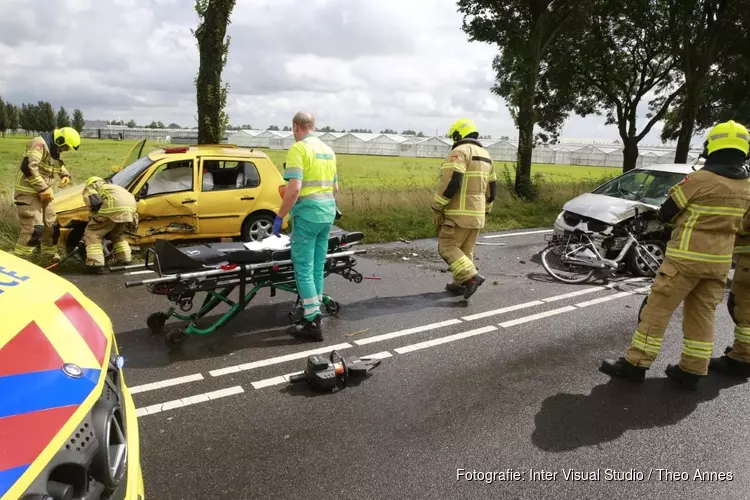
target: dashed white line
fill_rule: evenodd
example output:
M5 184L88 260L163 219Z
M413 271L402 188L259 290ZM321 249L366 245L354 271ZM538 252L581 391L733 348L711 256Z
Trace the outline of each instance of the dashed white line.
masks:
M219 390L197 395L140 408L136 409L136 416L141 417L147 415L151 415L165 411L214 400L242 393L245 391L240 385L228 388Z
M354 342L356 345L365 345L390 339L414 334L463 323L460 319L454 319L446 321L422 326L408 329L362 339Z
M164 380L131 387L129 389L130 394L135 394L145 392L152 390L164 388L196 381L203 380L204 378L202 374L199 373L182 377Z
M544 304L542 301L533 301L525 303L494 310L484 312L468 316L461 318L465 321L472 321L488 317L518 310Z
M313 354L319 354L329 352L333 350L341 350L353 347L348 343L339 344L320 348L267 359L239 365L232 366L210 371L209 375L216 377L228 374L281 363L294 360L305 358Z
M625 297L649 290L650 286L641 288L626 292L622 292L588 301L575 304L575 307L580 308L584 308L589 306L598 304Z
M576 310L576 307L572 306L567 306L565 307L543 312L538 314L524 317L498 324L503 328L506 328L517 325L552 316Z
M439 345L471 337L485 333L498 330L493 325L485 327L431 340L409 345L394 349L396 353L401 354Z
M507 234L495 235L484 236L485 239L501 238L508 237L520 236L536 234L549 233L553 232L553 230L541 230L537 231L534 231L514 233Z
M359 358L363 360L372 359L384 359L392 357L392 354L388 351L385 351L361 357Z
M541 298L542 302L547 303L563 300L570 298L606 290L606 288L598 286L584 289L578 291L572 292L565 294L542 299Z

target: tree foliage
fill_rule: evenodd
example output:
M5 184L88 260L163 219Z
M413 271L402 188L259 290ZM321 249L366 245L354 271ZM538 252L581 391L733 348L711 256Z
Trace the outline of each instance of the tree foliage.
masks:
M534 131L535 124L555 139L559 129L572 108L572 100L567 94L568 90L552 88L539 82L545 82L544 76L547 71L558 71L565 66L551 57L551 48L558 36L562 33L576 30L587 17L587 11L593 0L458 0L458 10L464 16L462 28L471 41L479 41L497 45L501 53L494 59L493 68L497 74L496 84L491 88L492 92L504 98L508 104L511 114L519 130L519 140L514 192L522 198L533 198L535 194L531 179L531 167L532 151L535 144ZM550 138L545 134L538 137L545 141Z
M50 103L45 101L38 101L38 118L37 122L38 130L42 132L52 132L56 128L57 124L54 109Z
M222 85L221 74L226 64L230 39L226 34L227 28L230 22L230 16L235 4L235 0L196 0L195 9L201 21L197 29L192 31L198 43L200 64L197 78L195 82L197 89L198 125L198 143L220 143L229 123L229 118L225 111L229 84Z
M7 110L4 101L0 97L0 132L4 137L6 132L9 128L8 123Z
M67 111L64 107L60 107L57 113L56 119L57 127L61 128L62 127L69 127L71 124L70 118Z
M11 103L6 103L5 106L6 112L7 126L8 130L15 130L20 128L20 112L19 108L15 105Z
M72 126L74 129L80 133L85 125L85 122L83 113L80 109L76 108L73 113Z

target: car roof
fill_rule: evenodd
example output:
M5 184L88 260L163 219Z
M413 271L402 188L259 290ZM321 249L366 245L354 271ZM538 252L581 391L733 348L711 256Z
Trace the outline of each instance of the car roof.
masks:
M152 151L147 155L154 161L159 160L174 155L193 157L205 155L217 155L242 158L260 158L270 160L270 158L265 152L249 148L240 147L230 144L203 144L205 145L173 146Z
M655 164L638 168L638 170L653 171L668 172L673 173L688 174L694 171L694 165L695 169L699 169L703 166L701 161L697 164L689 163L677 163L659 164Z

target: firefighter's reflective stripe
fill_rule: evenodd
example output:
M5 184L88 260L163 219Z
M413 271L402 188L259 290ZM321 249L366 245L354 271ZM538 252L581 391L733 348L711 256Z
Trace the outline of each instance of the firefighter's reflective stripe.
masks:
M636 331L632 339L631 344L633 347L655 355L659 354L662 344L662 338L648 337L638 331Z
M746 254L750 253L750 246L736 246L734 250L734 254Z
M682 189L678 184L673 187L673 194L676 202L679 207L683 209L687 207L688 203L687 199Z
M685 355L703 359L710 359L713 351L713 342L708 342L685 339L683 339L683 354Z
M434 201L443 206L447 205L450 201L450 200L446 198L441 195L436 193L434 197Z
M736 326L734 332L736 341L742 343L750 344L750 327Z
M671 247L667 247L666 256L679 259L710 263L716 263L723 264L732 262L732 254L726 255L717 255L701 253L684 250L679 250Z

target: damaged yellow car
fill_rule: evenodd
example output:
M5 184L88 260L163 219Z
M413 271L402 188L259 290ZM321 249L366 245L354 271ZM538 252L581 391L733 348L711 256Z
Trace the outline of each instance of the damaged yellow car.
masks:
M139 222L138 232L125 235L131 245L149 245L158 239L175 240L212 240L220 238L238 238L244 241L259 241L271 235L274 220L283 200L285 182L270 157L263 152L229 145L206 145L162 148L143 154L146 141L142 140L134 146L121 166L113 167L114 174L104 180L125 188L136 197ZM81 195L83 183L62 190L55 194L57 216L60 227L60 245L69 251L73 250L83 237L89 214ZM284 222L283 229L288 228L288 217Z

